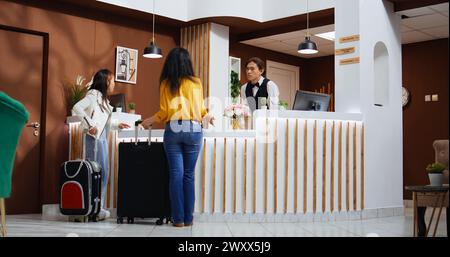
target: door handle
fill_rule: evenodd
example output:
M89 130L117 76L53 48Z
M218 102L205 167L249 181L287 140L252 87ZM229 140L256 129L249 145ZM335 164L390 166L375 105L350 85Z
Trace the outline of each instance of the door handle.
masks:
M27 123L26 127L32 127L36 129L40 127L40 123L38 122L32 122L28 124Z

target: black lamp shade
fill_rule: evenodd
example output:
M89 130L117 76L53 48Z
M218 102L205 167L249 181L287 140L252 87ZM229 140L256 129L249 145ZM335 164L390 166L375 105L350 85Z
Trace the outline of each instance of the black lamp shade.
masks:
M298 48L298 52L302 54L313 54L318 53L318 51L316 43L310 40L310 37L307 36L303 42L299 44Z
M151 42L150 45L145 48L144 51L143 57L148 58L161 58L162 56L162 52L160 48L153 42Z

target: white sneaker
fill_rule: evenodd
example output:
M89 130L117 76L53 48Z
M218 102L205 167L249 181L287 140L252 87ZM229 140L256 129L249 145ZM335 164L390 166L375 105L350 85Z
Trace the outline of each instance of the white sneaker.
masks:
M98 216L99 220L103 220L108 219L111 215L109 211L105 209L101 209Z

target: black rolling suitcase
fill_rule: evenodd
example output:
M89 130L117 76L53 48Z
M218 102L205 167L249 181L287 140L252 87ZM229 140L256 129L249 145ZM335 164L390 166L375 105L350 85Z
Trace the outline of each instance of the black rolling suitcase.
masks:
M74 221L97 221L101 206L101 166L96 162L83 159L66 161L62 164L60 170L60 212L64 215L70 215L69 220ZM97 154L95 150L95 159Z
M169 193L169 173L167 160L162 142L151 142L151 128L149 131L149 137L148 142L138 142L137 137L139 120L135 124L135 142L123 142L119 143L118 189L117 196L117 223L123 223L123 218L127 216L127 223L134 223L134 218L158 218L156 224L161 225L165 219L168 224L171 215Z

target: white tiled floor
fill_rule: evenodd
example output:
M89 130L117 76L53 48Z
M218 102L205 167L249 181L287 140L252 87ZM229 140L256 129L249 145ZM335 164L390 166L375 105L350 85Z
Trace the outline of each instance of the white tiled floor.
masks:
M412 221L412 209L405 209L405 215L371 219L329 222L272 223L262 222L258 223L228 222L215 223L196 221L192 227L176 228L169 224L158 226L154 224L155 220L151 219L141 220L136 220L134 224L117 224L115 219L94 223L75 223L57 219L51 220L43 218L41 214L23 215L7 215L8 236L13 237L60 237L69 236L92 237L173 237L266 237L358 237L370 235L385 237L411 237L413 232ZM446 228L445 212L443 211L436 236L447 237ZM426 212L429 218L430 212Z

